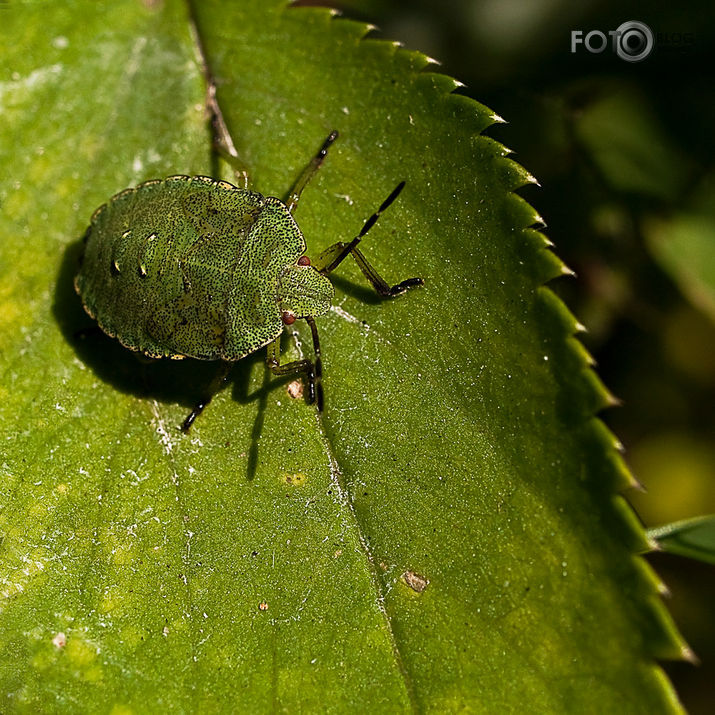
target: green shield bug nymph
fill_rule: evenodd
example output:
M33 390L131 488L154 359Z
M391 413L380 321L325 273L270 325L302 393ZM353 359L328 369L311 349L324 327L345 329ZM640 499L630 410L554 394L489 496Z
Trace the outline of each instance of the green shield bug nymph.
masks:
M147 182L119 193L95 211L85 235L82 261L74 283L85 309L107 335L117 338L123 345L150 357L189 358L223 361L223 368L208 393L183 422L182 430L187 431L226 376L232 363L267 345L267 366L277 375L304 373L307 380L309 402L323 408L321 355L315 318L329 311L335 290L327 276L349 255L353 256L364 275L382 297L392 297L424 282L416 277L391 286L385 282L356 246L401 191L405 182L399 184L351 242L336 242L312 261L305 255L306 242L293 216L302 192L323 161L337 134L334 130L292 188L287 203L204 176L177 176ZM310 326L315 358L280 364L280 338L285 326L303 317Z

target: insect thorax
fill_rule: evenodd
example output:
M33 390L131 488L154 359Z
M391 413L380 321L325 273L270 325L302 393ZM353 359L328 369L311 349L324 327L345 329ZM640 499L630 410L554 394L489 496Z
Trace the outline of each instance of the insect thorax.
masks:
M309 316L315 317L325 314L330 308L334 294L334 289L330 280L311 266L288 265L278 277L276 293L281 312L286 311L298 318Z

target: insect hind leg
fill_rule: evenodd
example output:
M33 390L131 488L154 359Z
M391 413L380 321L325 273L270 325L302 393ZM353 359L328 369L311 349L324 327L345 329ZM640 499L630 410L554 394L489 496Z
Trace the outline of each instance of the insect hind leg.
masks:
M322 360L317 327L312 317L306 315L305 319L310 326L312 337L315 360L303 359L283 364L280 363L280 336L268 345L266 359L267 366L275 375L287 375L301 373L305 373L308 386L308 396L306 401L310 404L317 403L318 412L322 412L324 403L322 381Z
M185 419L180 428L182 432L187 433L195 420L203 411L210 402L215 394L222 388L227 379L233 364L233 362L223 361L219 370L211 382L204 396L198 401L189 415Z

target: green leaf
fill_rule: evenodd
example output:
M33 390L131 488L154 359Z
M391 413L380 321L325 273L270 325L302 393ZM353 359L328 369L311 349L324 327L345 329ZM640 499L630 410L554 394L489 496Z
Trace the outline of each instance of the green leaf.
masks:
M456 81L432 72L425 56L364 37L369 28L317 9L291 8L281 2L195 3L196 34L186 4L121 2L11 5L2 9L0 160L2 164L0 230L0 418L3 429L0 518L0 689L13 710L144 712L503 710L665 712L680 707L655 658L681 657L686 651L657 595L659 581L635 553L648 547L644 533L617 490L632 483L613 438L593 413L612 402L573 335L580 326L543 283L566 271L534 228L540 217L512 191L533 180L499 144L481 134L498 117L467 98L452 94ZM319 322L324 360L326 409L322 418L268 374L258 353L236 365L232 387L219 394L186 437L176 429L213 375L214 366L187 361L143 365L109 337L76 334L91 325L71 287L81 238L94 209L124 187L171 174L215 173L196 38L202 42L235 145L258 191L283 197L330 129L341 135L296 212L312 254L354 234L400 179L408 186L364 241L364 252L390 283L422 275L426 286L390 301L377 300L352 262L340 267L334 309ZM301 328L284 342L287 356L308 351L308 334Z
M662 550L679 555L697 559L706 563L715 564L715 516L710 515L680 521L654 528L649 529L647 533L649 538L655 541Z
M677 199L687 184L690 167L687 160L672 143L655 112L636 87L615 85L611 88L605 83L587 93L597 97L579 112L575 125L576 134L589 152L590 156L607 184L617 191L633 195L673 201Z
M649 248L663 269L669 273L687 298L711 319L715 320L715 244L715 213L713 200L715 177L707 176L689 199L686 207L670 216L649 220L645 225L645 234Z

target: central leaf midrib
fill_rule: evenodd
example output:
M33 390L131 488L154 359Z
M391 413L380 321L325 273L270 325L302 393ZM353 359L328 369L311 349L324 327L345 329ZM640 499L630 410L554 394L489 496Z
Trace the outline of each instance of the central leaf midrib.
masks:
M371 582L371 588L374 589L376 605L383 617L384 623L397 669L401 675L406 692L415 713L419 711L412 681L400 652L400 648L391 625L391 618L387 610L386 603L377 568L353 504L352 495L343 483L342 472L338 463L322 422L323 416L316 412L319 433L327 456L330 475L341 497L340 501L342 508L347 508L357 533L358 541L367 564Z

